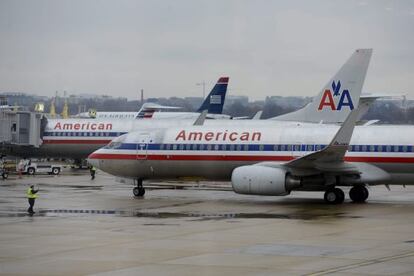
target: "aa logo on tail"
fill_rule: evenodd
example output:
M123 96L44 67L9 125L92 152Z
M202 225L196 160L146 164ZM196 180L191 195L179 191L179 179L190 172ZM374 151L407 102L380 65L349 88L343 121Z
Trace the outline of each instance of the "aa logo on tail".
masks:
M321 110L325 108L325 107L329 108L334 111L337 110L341 110L344 106L348 106L353 111L354 107L351 96L350 95L349 90L345 89L341 92L340 93L341 84L339 80L338 79L337 85L334 80L332 83L332 87L333 95L330 89L326 89L323 94L319 105L318 110ZM335 102L334 97L340 97L340 98L336 107Z

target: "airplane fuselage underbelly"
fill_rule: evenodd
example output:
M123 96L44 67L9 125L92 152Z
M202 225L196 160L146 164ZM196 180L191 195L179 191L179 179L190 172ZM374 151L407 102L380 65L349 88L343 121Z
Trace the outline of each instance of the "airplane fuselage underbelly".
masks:
M100 160L100 167L105 171L112 174L125 177L136 178L167 179L188 178L212 180L223 181L230 181L232 172L236 168L245 165L252 165L257 163L257 161L197 161L167 160L163 161L145 160L119 160L113 161L109 160ZM371 163L390 173L391 177L389 184L399 184L414 185L414 163L405 164L387 163Z

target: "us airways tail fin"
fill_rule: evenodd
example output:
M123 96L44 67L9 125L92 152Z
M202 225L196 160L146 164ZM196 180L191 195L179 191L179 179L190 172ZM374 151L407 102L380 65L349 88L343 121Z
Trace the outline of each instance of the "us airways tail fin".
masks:
M288 121L335 123L344 122L351 111L358 107L361 92L372 53L372 49L358 49L353 54L334 76L328 82L322 89L320 93L312 99L310 103L300 110L272 118L273 120Z
M229 77L221 77L213 88L200 107L197 111L200 112L207 109L209 114L221 114L222 112L228 85Z

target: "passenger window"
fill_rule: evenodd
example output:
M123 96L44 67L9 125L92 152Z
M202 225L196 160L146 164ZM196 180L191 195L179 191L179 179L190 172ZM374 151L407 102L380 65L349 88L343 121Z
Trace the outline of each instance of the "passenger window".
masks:
M173 146L173 150L177 150L177 144L174 144Z
M212 147L212 145L210 144L207 145L207 150L210 151Z
M407 148L409 148L407 146L403 146L402 149L403 152L407 152Z
M184 145L182 144L179 145L179 150L183 150L184 149Z
M230 146L230 151L234 151L235 150L235 146L236 145L232 144Z
M391 146L389 145L387 145L386 148L386 152L391 152L392 150Z
M170 150L170 144L166 144L165 148L166 146L166 150Z
M193 150L197 150L197 144L193 144L192 147Z
M191 144L187 144L186 146L186 150L190 150L191 148Z
M237 145L237 151L241 151L242 149L242 145Z
M260 145L259 147L259 151L263 151L264 149L264 145Z
M278 145L274 145L273 148L274 151L278 151Z
M249 145L244 145L244 151L248 151L249 149Z
M280 148L281 151L285 151L285 145L281 145Z
M312 145L308 145L307 148L308 151L312 151L313 150Z

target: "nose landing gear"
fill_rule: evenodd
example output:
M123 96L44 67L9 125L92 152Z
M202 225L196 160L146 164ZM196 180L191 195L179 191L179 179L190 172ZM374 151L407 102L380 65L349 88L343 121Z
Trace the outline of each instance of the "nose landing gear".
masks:
M145 187L144 189L142 182L143 184L143 180L141 179L137 179L137 186L133 188L133 193L135 197L143 197L145 193Z

